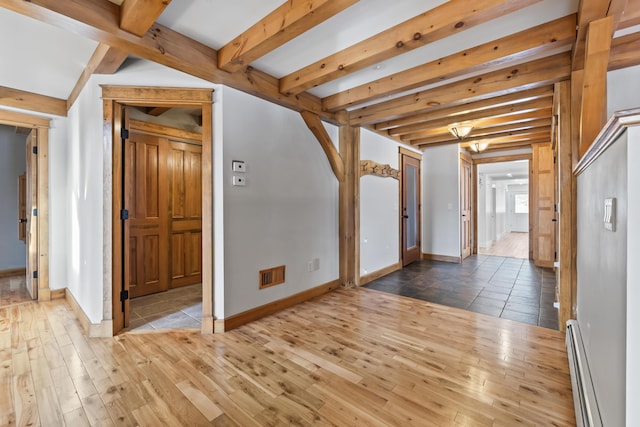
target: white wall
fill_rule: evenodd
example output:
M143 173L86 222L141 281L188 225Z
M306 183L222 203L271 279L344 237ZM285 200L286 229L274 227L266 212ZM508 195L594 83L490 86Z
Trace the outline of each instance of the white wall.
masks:
M640 94L640 66L635 66L607 72L607 105L608 117L612 116L614 112L622 110L637 108L640 106L640 102L638 98Z
M57 117L51 119L49 133L49 265L49 286L51 290L67 288L68 282L68 252L70 248L69 224L70 210L67 181L68 175L68 155L67 128L68 122L67 118Z
M224 246L225 298L224 313L215 313L219 317L227 317L338 279L338 182L320 145L307 127L299 114L227 87L223 88L223 131L224 147L223 180L224 202ZM280 265L286 265L286 283L262 290L258 289L259 270ZM245 187L232 187L231 160L244 160L247 167ZM308 273L308 262L319 258L319 270ZM333 140L337 141L338 129L332 126L326 126Z
M640 235L640 221L627 221L627 234L632 237L627 239L627 279L626 324L631 326L627 327L626 350L626 421L628 426L640 425L640 406L636 403L640 402L640 366L637 362L640 358L640 331L638 327L640 323L640 285L640 239L636 238ZM627 170L627 185L629 190L627 204L629 215L640 213L640 191L637 185L640 180L640 168L632 167ZM628 157L635 166L640 158L640 127L630 127L627 132L629 142L627 147Z
M627 175L627 137L625 133L578 176L577 221L578 244L577 249L577 315L595 391L604 426L625 426L626 337L627 327L626 299L627 281L627 265L638 261L627 258L627 190L637 191L636 182L629 182ZM604 209L604 199L616 197L616 231L606 230L603 225ZM638 324L631 324L636 334ZM637 286L637 281L629 286Z
M0 271L18 268L24 268L26 264L26 246L18 237L18 177L26 171L26 158L25 154L26 136L21 134L17 134L14 127L0 125L0 200L3 200L0 204Z
M459 149L458 144L454 144L424 149L423 158L423 210L422 249L424 253L438 255L459 257L461 253L460 242L460 196L459 173L460 168Z
M396 179L365 175L360 180L360 274L364 276L395 264L399 261L399 241L400 237L399 206L400 182ZM398 143L370 131L363 129L361 135L360 156L361 160L371 160L383 164L389 164L392 168L399 169Z

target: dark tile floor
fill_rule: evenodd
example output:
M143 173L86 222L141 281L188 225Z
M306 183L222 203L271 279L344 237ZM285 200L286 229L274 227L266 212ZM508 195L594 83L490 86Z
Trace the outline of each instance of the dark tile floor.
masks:
M365 287L489 315L558 330L558 318L557 309L553 307L555 296L555 274L553 270L536 267L531 260L495 256L473 255L460 264L424 260L415 262L403 269L371 282Z

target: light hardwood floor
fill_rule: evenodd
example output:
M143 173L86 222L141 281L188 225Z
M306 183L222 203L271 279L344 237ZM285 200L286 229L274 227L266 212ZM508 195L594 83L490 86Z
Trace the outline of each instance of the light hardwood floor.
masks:
M484 255L500 256L525 259L529 259L529 233L511 232L503 235L499 240L495 242L488 248L478 248L478 253Z
M429 426L514 425L570 426L575 424L567 360L562 333L366 289L336 291L221 335L204 336L192 331L129 333L110 339L88 339L64 300L19 305L0 309L0 425L198 426L202 425L239 426L306 425Z
M26 288L26 277L22 274L21 276L9 277L0 277L0 307L23 303L33 301Z

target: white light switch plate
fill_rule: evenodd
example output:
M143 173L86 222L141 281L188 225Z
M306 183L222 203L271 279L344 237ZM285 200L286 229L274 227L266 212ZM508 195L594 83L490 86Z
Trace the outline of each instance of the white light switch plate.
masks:
M245 177L239 176L233 176L233 186L244 186L246 185L246 181Z
M235 172L244 173L246 170L246 166L244 162L245 161L241 161L236 160L232 161L232 171Z

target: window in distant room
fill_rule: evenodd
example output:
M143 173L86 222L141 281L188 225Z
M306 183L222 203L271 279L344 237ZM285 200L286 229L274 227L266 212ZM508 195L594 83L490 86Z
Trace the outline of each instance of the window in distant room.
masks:
M529 211L529 195L527 194L515 194L515 213L528 213Z

